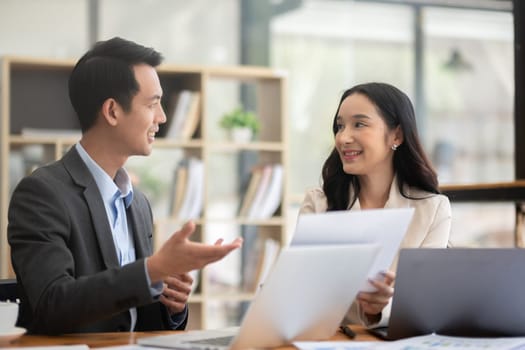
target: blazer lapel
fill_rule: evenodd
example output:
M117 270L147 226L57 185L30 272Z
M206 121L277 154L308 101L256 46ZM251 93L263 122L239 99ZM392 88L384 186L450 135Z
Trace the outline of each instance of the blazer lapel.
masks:
M151 256L150 238L152 238L147 236L149 231L145 223L145 220L138 205L136 200L134 200L127 211L127 215L128 223L130 223L130 228L134 238L136 258L141 258Z
M63 158L64 164L76 184L84 188L84 196L88 207L92 222L99 245L99 248L104 262L107 268L119 267L119 264L113 239L111 229L109 225L105 208L100 192L93 177L78 153L74 146Z
M398 188L397 179L397 174L393 180L391 186L388 199L385 205L385 208L408 208L410 205L410 200L401 194ZM404 189L410 196L410 189L405 185Z

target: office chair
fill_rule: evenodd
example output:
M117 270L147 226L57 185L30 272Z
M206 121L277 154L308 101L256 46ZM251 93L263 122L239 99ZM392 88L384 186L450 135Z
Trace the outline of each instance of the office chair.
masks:
M8 301L20 303L19 299L17 287L17 280L15 279L0 279L0 301Z

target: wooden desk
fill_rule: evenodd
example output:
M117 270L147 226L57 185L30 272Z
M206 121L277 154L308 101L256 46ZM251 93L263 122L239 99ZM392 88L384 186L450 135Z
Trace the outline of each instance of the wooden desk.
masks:
M175 333L175 331L156 331L154 332L137 332L129 333L125 332L113 333L98 333L72 334L57 336L24 335L11 343L2 346L16 347L20 347L62 345L67 345L86 344L90 347L104 347L122 345L135 344L138 338ZM355 340L362 341L381 341L366 331L364 327L352 325L351 328L356 332L357 336ZM338 331L330 340L337 341L351 341ZM286 347L281 347L278 349L296 349L290 345Z

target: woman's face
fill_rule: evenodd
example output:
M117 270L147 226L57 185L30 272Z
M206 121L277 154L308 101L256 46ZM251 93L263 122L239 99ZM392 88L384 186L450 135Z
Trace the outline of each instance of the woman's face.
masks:
M392 145L399 145L402 141L398 136L399 128L390 131L374 104L363 94L355 93L345 98L340 106L336 122L337 126L337 132L335 136L335 146L339 153L345 173L360 176L370 176L376 174L391 174L393 170L393 154Z

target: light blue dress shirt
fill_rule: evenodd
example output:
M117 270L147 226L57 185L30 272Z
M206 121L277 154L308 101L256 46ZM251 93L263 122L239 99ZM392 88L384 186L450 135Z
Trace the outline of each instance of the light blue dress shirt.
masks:
M126 210L131 205L133 198L133 190L130 178L125 169L121 167L117 172L114 180L93 160L79 142L75 146L80 156L93 176L101 194L111 229L114 243L120 267L136 260L135 250L133 236L128 228ZM152 298L158 298L162 292L163 288L163 283L159 282L152 285L147 269L145 259L144 267L147 280ZM175 329L185 319L188 311L186 306L184 311L170 317L171 328ZM130 308L131 324L130 332L134 330L137 319L137 312L136 308Z

